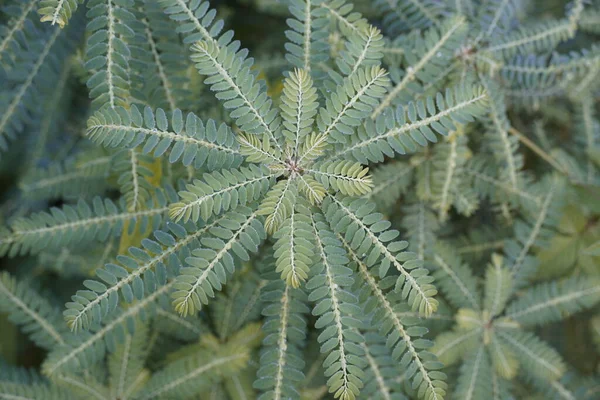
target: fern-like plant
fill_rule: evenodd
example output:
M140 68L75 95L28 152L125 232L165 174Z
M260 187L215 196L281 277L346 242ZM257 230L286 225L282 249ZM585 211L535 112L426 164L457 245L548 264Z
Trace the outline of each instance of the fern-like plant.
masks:
M230 2L195 0L10 0L0 8L0 222L0 313L3 329L0 336L0 398L94 399L473 399L547 398L594 399L597 392L597 355L580 353L574 344L598 344L598 317L592 315L600 300L600 125L598 121L600 8L591 1L441 0L241 0ZM17 366L21 345L40 348L38 367L30 370ZM20 328L33 344L15 337L13 327Z

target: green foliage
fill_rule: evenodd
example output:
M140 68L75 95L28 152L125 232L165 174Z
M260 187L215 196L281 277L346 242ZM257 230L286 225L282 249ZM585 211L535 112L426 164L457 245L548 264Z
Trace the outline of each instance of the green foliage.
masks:
M396 154L402 155L417 151L417 145L426 146L428 142L438 142L435 132L444 136L448 135L452 130L456 129L455 123L463 124L472 120L474 116L479 115L485 110L487 95L480 86L473 87L457 87L453 90L447 89L445 94L439 93L434 97L429 97L424 101L411 102L405 107L399 106L395 111L379 115L374 121L370 120L354 134L350 138L349 143L337 146L338 150L332 154L332 158L350 157L362 163L373 162L381 162L386 157L392 157Z
M291 65L309 72L313 65L327 61L328 55L327 30L323 29L324 25L328 23L327 19L318 15L318 6L323 0L291 0L289 3L289 10L294 18L289 18L285 21L291 29L285 32L286 38L290 41L285 44L285 49L287 50L286 59Z
M31 169L18 186L22 192L35 199L59 199L66 198L73 199L79 197L101 194L106 188L106 181L113 163L113 158L95 150L83 151L76 157L63 161L53 162L45 168L39 168Z
M40 21L45 22L50 22L52 25L57 24L63 29L70 19L72 15L77 9L79 0L69 0L63 1L49 0L45 0L40 3L40 5L37 12L41 15Z
M52 208L47 212L41 212L33 214L28 218L17 218L10 224L10 229L3 234L0 240L0 254L8 254L12 256L38 253L43 250L58 249L65 245L91 242L95 240L106 241L109 237L122 231L125 224L136 223L140 225L140 231L144 231L149 224L157 229L161 222L168 212L167 197L173 198L172 188L164 192L157 192L155 198L156 203L143 210L134 212L125 211L126 206L124 201L118 205L109 199L94 198L90 205L81 199L76 205L66 205L62 208ZM133 230L134 225L130 225L128 229Z
M439 24L438 20L441 9L440 5L435 2L428 0L400 0L396 1L376 0L374 5L384 16L384 23L390 35L396 35L404 30L424 27L434 24Z
M301 350L306 337L306 323L305 316L308 312L306 296L299 289L295 289L290 285L284 283L276 276L264 289L263 299L266 304L262 312L266 319L263 329L266 335L263 341L264 348L261 352L260 359L260 367L257 373L257 379L254 383L254 387L263 391L260 399L281 398L291 398L299 396L297 386L304 378L303 370L305 365Z
M43 115L44 107L36 107L37 103L52 94L52 87L47 83L57 81L62 65L76 46L76 37L80 35L80 24L76 24L67 30L63 31L57 27L49 27L45 26L20 29L22 25L33 25L26 12L30 9L26 7L12 26L14 31L9 30L7 35L3 39L2 73L1 75L3 91L0 97L0 108L2 116L0 120L0 150L4 153L9 147L9 142L15 140L30 120L39 120ZM28 34L34 35L34 39L21 43L19 38ZM39 32L33 33L38 28Z
M466 36L468 25L463 17L449 18L442 26L434 26L427 30L423 35L407 38L406 49L403 53L405 60L406 68L402 72L392 69L393 76L397 82L374 112L373 117L379 115L389 106L393 104L404 104L411 100L413 94L421 94L432 80L437 79L439 74L444 75L444 71L451 62L455 52L459 49ZM422 10L431 10L435 7L420 5ZM412 3L412 1L400 2L397 3ZM379 2L384 4L386 1Z
M218 225L208 228L208 234L200 240L202 245L191 252L191 256L185 259L187 267L183 268L174 286L176 290L172 294L174 309L184 316L193 315L202 308L202 304L207 304L210 297L214 297L214 289L219 290L227 279L227 273L231 274L235 271L236 258L246 261L250 258L249 253L257 252L258 248L265 236L263 225L251 209L241 207L225 215Z
M67 337L64 329L64 325L60 322L60 317L52 305L46 299L29 287L26 282L19 282L5 271L0 276L0 309L4 312L9 314L9 318L14 324L19 325L38 346L49 349L59 345L64 345Z
M107 314L115 309L119 303L119 293L126 302L130 303L135 299L141 300L147 292L152 293L156 287L166 285L167 276L173 274L172 270L177 270L182 260L186 258L199 243L199 237L212 229L216 229L219 223L223 223L224 219L220 218L197 230L188 231L185 227L172 223L167 224L168 231L156 230L154 234L155 240L143 239L141 243L143 248L129 247L129 255L121 255L117 257L118 264L109 263L95 271L99 280L85 280L83 283L87 290L80 290L72 298L72 302L67 303L67 309L64 313L68 326L73 330L87 329L94 321L99 322Z
M91 75L87 82L93 107L97 108L107 105L111 108L118 106L126 106L130 90L129 61L131 54L128 42L135 35L129 24L136 19L129 9L133 8L134 0L95 0L88 3L90 22L87 27L90 33L86 46L85 67Z
M0 385L0 395L6 398L42 398L50 400L58 400L64 398L68 393L56 387L43 384L34 384L28 385L20 383L2 382Z
M0 398L81 399L437 400L448 399L593 399L597 397L600 287L600 161L598 4L584 0L447 0L89 0L6 0L0 7L0 270Z
M530 289L521 296L517 302L513 303L511 308L507 311L507 315L512 319L524 325L530 326L535 325L539 325L560 320L583 309L589 308L593 304L598 302L598 295L600 291L598 283L595 279L590 280L573 277L563 281L555 282L543 283Z
M313 235L310 216L310 211L305 205L298 203L294 207L289 217L274 235L276 241L273 248L276 259L276 271L280 273L283 280L292 287L297 288L308 278L315 248L313 241Z
M313 220L312 225L316 239L316 250L318 262L314 267L314 275L306 286L311 292L309 300L316 303L311 313L318 317L315 327L322 331L318 337L321 352L328 355L323 363L329 391L334 393L334 397L344 400L351 400L355 399L363 385L363 374L361 370L364 366L363 351L359 345L364 339L356 330L362 326L360 319L361 310L356 304L358 299L346 289L353 284L352 271L346 265L348 260L344 255L341 243L329 229L322 218Z
M230 129L224 123L217 127L213 120L209 120L205 123L192 113L187 114L184 122L182 113L178 108L173 111L169 130L169 124L165 111L159 108L155 113L148 107L144 108L143 116L136 106L132 106L129 111L119 107L102 109L88 119L87 133L92 140L107 147L114 147L133 148L143 144L142 153L147 154L151 153L155 157L159 157L169 150L169 162L173 163L181 159L184 165L188 166L194 163L194 168L201 168L205 163L210 170L238 166L241 161L235 138Z
M433 280L426 269L422 267L422 261L417 259L414 253L404 251L409 244L405 241L395 241L399 234L397 230L389 229L391 223L383 219L381 214L374 212L375 205L363 200L352 200L348 198L341 201L334 197L329 197L326 204L327 208L326 215L335 232L344 234L344 239L353 250L357 252L370 268L378 265L378 273L381 278L385 277L391 267L399 273L396 280L396 289L408 303L413 311L417 311L423 315L428 316L436 310L438 302L434 298L437 291L431 283Z

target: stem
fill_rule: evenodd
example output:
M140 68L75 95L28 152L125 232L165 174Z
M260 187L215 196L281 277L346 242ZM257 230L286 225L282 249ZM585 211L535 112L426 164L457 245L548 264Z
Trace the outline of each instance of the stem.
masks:
M532 141L514 128L510 127L508 132L518 137L519 141L520 141L547 162L554 168L561 173L569 177L569 173L565 170L563 166L551 156Z

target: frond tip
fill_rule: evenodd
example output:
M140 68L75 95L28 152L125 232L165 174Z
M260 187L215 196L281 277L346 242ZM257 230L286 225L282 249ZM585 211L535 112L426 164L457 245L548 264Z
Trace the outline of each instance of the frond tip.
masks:
M322 164L315 169L307 169L307 172L313 173L317 180L321 182L326 190L330 188L345 195L352 196L360 196L369 193L373 186L372 178L368 173L370 168L364 167L358 163L350 161L335 161Z
M202 246L192 251L192 256L185 259L187 266L182 268L174 286L176 291L172 293L172 303L176 311L183 316L193 315L198 311L215 296L215 290L220 290L227 280L227 276L235 271L236 259L249 260L249 253L255 253L266 236L263 225L258 219L256 213L245 207L238 207L235 211L231 211L219 225L208 230L210 234L201 239Z
M336 197L328 196L323 206L329 223L334 228L335 232L341 234L352 249L359 252L361 259L371 268L375 266L379 266L379 277L384 278L392 266L399 273L395 283L395 290L408 302L412 309L427 317L437 310L438 302L434 297L438 292L432 283L434 279L423 266L423 261L416 258L416 254L404 251L408 246L408 242L395 240L399 235L398 231L390 229L391 223L383 219L383 214L373 212L376 205L364 199L345 198L341 200Z
M286 179L278 182L266 195L260 205L258 211L258 215L266 215L265 228L267 232L271 234L278 230L283 223L292 213L297 196L297 189L295 179Z
M73 13L77 10L78 5L84 2L81 0L42 0L39 5L38 12L41 15L40 22L49 22L53 25L58 24L60 28L64 28L70 19Z
M276 258L276 272L280 273L283 280L289 285L294 288L298 288L302 283L308 279L314 249L312 234L310 224L310 210L302 204L298 203L293 209L290 216L274 234L274 238L277 240L274 246L274 255Z
M282 103L280 106L284 129L282 133L288 143L297 151L299 144L303 142L306 135L311 132L318 106L317 97L317 90L314 86L309 74L305 70L295 69L286 80L285 78L282 96Z

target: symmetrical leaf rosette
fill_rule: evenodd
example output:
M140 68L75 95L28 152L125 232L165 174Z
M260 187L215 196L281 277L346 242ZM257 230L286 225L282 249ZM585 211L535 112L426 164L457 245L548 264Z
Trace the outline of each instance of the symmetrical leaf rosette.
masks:
M457 397L464 398L470 386L467 382L477 375L477 370L485 371L503 384L524 374L528 380L551 383L561 379L567 370L565 363L559 353L527 328L561 320L567 316L594 306L600 301L600 290L596 279L577 277L542 283L516 294L514 290L515 278L510 269L505 266L507 260L497 254L492 254L492 262L486 271L484 288L482 293L472 272L452 248L442 245L435 248L432 263L436 269L434 273L440 288L454 307L458 309L455 318L456 324L453 330L442 333L436 339L432 350L446 366L462 361L456 392ZM480 397L485 398L492 396L492 388L483 386L477 388Z
M409 243L395 239L400 235L381 214L374 212L375 205L365 199L352 200L368 193L373 185L368 168L353 160L325 159L332 143L343 142L368 120L374 106L384 93L388 81L385 71L377 66L359 68L319 107L318 94L307 71L296 69L284 81L279 115L275 116L243 105L258 100L260 87L252 84L254 76L246 73L230 74L246 67L213 43L202 42L194 47L194 60L220 98L234 105L232 115L241 130L237 135L238 153L246 158L243 166L206 172L179 193L180 200L170 205L170 217L178 222L201 223L219 218L222 212L239 213L239 217L227 218L226 224L211 229L208 236L199 239L202 246L192 251L175 281L172 296L174 308L182 315L196 314L213 297L234 270L238 259L247 260L249 253L256 252L268 233L274 240L275 270L290 289L306 288L309 301L317 302L312 314L319 316L321 351L330 355L324 360L329 389L338 398L355 399L363 385L362 337L359 332L362 318L358 300L351 290L354 279L346 251L335 235L341 234L350 247L369 268L377 266L378 275L383 278L393 269L391 290L400 302L408 302L410 310L427 317L437 310L436 292L432 278L415 254L405 251ZM402 363L416 356L418 371L412 373L416 382L426 379L421 393L436 397L442 396L444 375L429 370L438 368L433 355L420 351L428 343L416 340ZM402 328L402 322L397 321L397 328L406 338L426 332L415 328ZM281 325L277 340L286 340L287 328ZM281 388L281 382L276 379L268 384L277 393ZM284 360L285 346L272 353ZM280 306L286 306L286 288ZM448 94L448 104L453 105L453 94ZM456 120L464 121L457 113Z
M372 182L367 169L357 162L342 160L320 162L319 158L323 156L330 142L350 134L369 116L372 106L383 94L388 81L385 71L378 66L359 69L352 77L345 79L339 90L327 99L324 107L319 107L317 93L309 73L296 68L285 81L280 109L282 122L277 118L262 116L260 111L243 106L244 102L258 101L258 86L250 86L254 76L238 74L234 78L224 73L230 69L236 70L245 68L231 60L226 51L213 48L201 43L196 46L195 60L200 64L199 69L214 78L207 78L220 97L238 107L233 112L241 129L247 132L238 134L239 150L249 163L263 164L260 168L251 166L252 174L240 174L241 170L231 170L218 177L207 173L180 193L182 201L172 206L170 216L176 220L196 221L201 217L205 219L241 201L245 203L248 196L255 200L264 194L257 215L266 215L265 228L269 234L277 231L290 217L299 195L313 205L319 204L329 191L351 196L362 195L371 190ZM242 85L237 85L237 79L243 80ZM251 125L250 120L256 121Z

